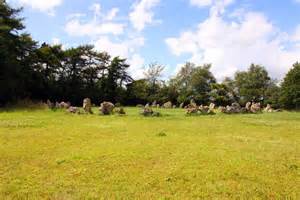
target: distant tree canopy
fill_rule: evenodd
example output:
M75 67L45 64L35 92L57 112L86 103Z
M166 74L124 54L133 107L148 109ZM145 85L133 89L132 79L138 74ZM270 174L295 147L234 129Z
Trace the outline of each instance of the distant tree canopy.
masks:
M257 65L251 64L250 69L249 67L248 71L242 72L237 72L235 75L235 84L239 92L239 94L241 101L245 102L252 101L261 101L265 99L266 91L270 83L271 78L269 77L268 73L265 69L264 67Z
M162 78L165 67L157 63L151 63L144 72L145 79L135 80L128 73L129 65L124 58L116 57L111 57L108 53L96 51L92 45L84 45L67 49L63 49L61 45L51 45L44 43L40 44L32 39L30 35L25 33L22 18L17 17L21 10L9 7L5 1L0 1L0 106L26 98L34 100L69 101L73 104L79 105L85 97L90 97L94 103L98 104L103 100L117 102L126 105L131 105L151 103L155 101L160 104L170 101L174 104L187 104L192 100L199 104L207 104L211 102L224 106L236 102L243 104L249 101L259 101L264 104L270 103L276 107L283 106L288 109L300 109L300 63L295 63L280 85L270 77L267 71L263 66L252 64L247 71L238 71L233 78L225 78L222 83L218 83L212 72L210 64L198 65L189 62L185 63L175 76L167 80Z
M78 104L87 96L91 98L95 101L109 100L114 102L121 101L126 91L125 85L131 82L132 80L127 71L129 67L125 60L118 57L113 58L105 52L100 52L95 51L93 46L89 45L85 45L65 50L59 45L51 45L44 43L39 46L37 42L33 41L29 34L19 34L23 32L24 26L21 19L17 17L21 10L11 8L2 0L0 6L0 90L1 94L0 99L0 104L2 104L24 98L59 101L63 100Z
M300 62L299 64L298 62L294 64L292 69L289 71L284 79L281 87L281 91L280 100L283 106L288 109L300 109Z

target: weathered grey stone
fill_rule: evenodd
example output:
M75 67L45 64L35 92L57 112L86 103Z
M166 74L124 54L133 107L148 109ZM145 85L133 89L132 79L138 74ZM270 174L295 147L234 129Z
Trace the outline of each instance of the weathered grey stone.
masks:
M83 110L87 113L92 114L93 112L92 111L92 107L91 100L89 98L85 98L83 101Z
M75 107L69 107L67 111L70 113L77 114L75 113L80 113L80 112L79 108Z
M124 109L125 108L120 107L115 109L114 108L114 112L120 115L125 115L126 113Z
M59 105L60 108L67 109L71 106L70 102L61 102Z
M214 103L210 103L209 108L209 109L213 111L215 108L215 104Z
M47 103L47 105L49 109L54 109L55 107L54 103L52 103L48 98Z
M257 113L261 112L261 104L259 103L252 103L250 110L252 113Z
M109 102L105 102L105 100L102 104L101 102L101 107L99 109L101 114L105 115L109 115L113 113L113 111L114 107L115 107L113 103Z
M184 103L181 103L179 107L180 108L184 108Z
M230 106L226 106L226 110L225 113L230 114L234 114L242 112L241 111L241 106L237 103L232 103L232 105Z
M221 106L218 108L221 113L226 113L226 107L222 106Z
M247 111L247 112L251 112L251 107L252 103L251 102L247 102L245 107Z
M200 113L204 115L209 114L215 114L214 111L214 109L215 105L213 104L214 105L206 106L202 106L204 105L199 106L199 109Z
M270 104L267 104L266 108L263 110L266 112L275 112L275 111L271 106Z
M169 101L163 104L163 108L167 108L168 109L172 108L172 103L173 102Z
M207 106L200 105L199 107L199 111L203 114L207 114L209 110L209 107Z
M152 103L152 107L156 107L157 105L157 101L155 101Z
M197 107L188 107L186 110L186 114L197 114L198 112L199 111Z

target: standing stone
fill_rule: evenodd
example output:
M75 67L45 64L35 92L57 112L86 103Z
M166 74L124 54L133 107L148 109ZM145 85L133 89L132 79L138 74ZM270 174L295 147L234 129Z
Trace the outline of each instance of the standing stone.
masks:
M117 108L113 111L116 113L120 115L126 115L126 113L123 107L118 107L120 108Z
M247 102L245 107L248 113L249 112L251 111L251 105L252 103L251 102Z
M186 114L197 114L199 110L198 109L197 107L187 107L186 110Z
M109 115L113 113L114 105L113 103L109 102L103 102L102 104L101 102L101 107L99 108L100 112L104 115Z
M181 103L179 107L182 108L184 108L184 103Z
M144 107L144 109L142 109L141 114L141 115L148 116L152 116L153 112L154 113L152 109L153 108L148 107Z
M155 101L152 103L152 107L156 107L157 105L157 101Z
M54 109L55 106L54 103L52 103L48 98L47 103L47 105L49 109Z
M79 113L79 109L76 107L69 107L68 110L69 113L74 113L72 114Z
M61 102L59 105L60 108L68 109L71 105L70 102L65 103L67 102Z
M260 103L254 103L252 104L250 109L252 113L256 113L261 112L261 107Z
M173 102L169 101L163 104L163 108L168 108L168 109L172 108L172 103Z
M215 108L215 104L214 103L210 103L209 108L209 109L213 111Z
M218 108L221 113L226 113L226 107L222 106L221 106Z
M83 108L86 113L92 114L93 112L92 111L92 107L91 100L89 98L85 98L83 101Z
M266 108L263 110L266 112L274 112L274 111L270 104L267 104Z
M241 106L237 103L232 103L232 105L230 106L226 106L226 110L225 113L230 114L241 113L242 111Z

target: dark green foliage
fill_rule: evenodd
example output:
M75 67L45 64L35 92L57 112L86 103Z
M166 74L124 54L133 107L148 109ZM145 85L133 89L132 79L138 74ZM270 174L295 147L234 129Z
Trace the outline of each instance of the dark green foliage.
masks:
M10 8L4 1L0 1L0 43L0 105L26 98L42 100L46 101L48 98L52 101L70 101L74 104L80 105L84 97L90 97L93 102L100 102L104 100L109 100L113 102L120 101L125 97L125 90L124 85L132 81L127 72L129 65L126 64L126 59L121 59L117 57L112 59L107 53L100 53L95 51L93 46L87 45L71 48L64 51L60 45L52 46L44 43L40 46L27 34L19 34L24 28L22 23L22 19L16 18L20 10Z
M248 71L242 72L237 72L235 75L235 83L237 88L238 88L241 101L242 104L245 104L246 102L253 101L263 101L265 98L266 94L265 94L271 79L270 78L267 71L266 71L264 67L257 65L251 64L250 69L249 67Z
M127 92L126 99L128 103L129 101L131 105L143 104L144 106L148 101L148 94L147 89L148 85L146 80L144 79L140 79L142 80L137 80L132 82L127 85Z
M32 76L31 63L31 54L36 44L27 34L19 34L24 28L22 23L22 19L18 18L17 16L20 11L19 9L13 9L8 6L5 1L0 1L0 93L0 105L5 103L8 101L16 100L20 97L24 98L27 94L27 87L30 83L30 80L27 78Z
M280 101L285 108L290 109L300 109L300 62L299 64L298 62L294 64L292 68L287 74L282 84L281 92Z
M215 103L216 105L221 106L231 105L232 103L236 101L236 99L233 92L227 85L223 83L224 84L221 84L215 83L211 85L212 89L210 93L210 101Z

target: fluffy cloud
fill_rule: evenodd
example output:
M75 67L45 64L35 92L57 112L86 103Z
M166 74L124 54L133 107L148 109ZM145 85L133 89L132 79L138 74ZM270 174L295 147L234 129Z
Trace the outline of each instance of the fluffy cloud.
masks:
M129 15L130 20L134 28L138 31L142 31L145 27L147 25L152 24L158 20L155 20L154 17L154 12L151 10L156 6L157 6L160 1L161 0L141 0L133 5L133 9L131 13Z
M115 18L119 10L118 8L113 8L109 11L106 13L102 13L101 10L101 5L99 4L93 4L90 8L93 12L94 16L91 20L87 21L83 21L82 22L81 17L85 15L78 13L76 13L67 17L68 21L65 26L65 30L69 35L74 36L93 36L109 34L118 35L123 34L125 25L122 23L118 23L113 21Z
M200 7L205 7L209 6L211 7L210 10L211 15L216 15L223 14L225 12L225 8L234 2L234 0L190 0L190 4L202 8Z
M200 7L210 6L212 4L213 0L190 0L191 5L192 5Z
M28 0L9 0L8 2L16 3L19 5L24 6L28 6L32 8L38 10L42 12L45 12L51 15L54 15L54 9L62 4L63 0Z
M76 13L72 14L67 17L67 22L65 26L65 30L69 35L74 36L85 36L89 38L97 51L105 51L109 53L113 57L119 56L122 58L127 58L127 61L131 66L129 70L130 74L135 78L141 78L143 75L143 71L144 59L139 53L140 48L143 46L145 41L143 36L138 32L134 29L126 32L124 32L124 28L129 21L120 21L123 23L120 23L117 17L119 10L118 8L113 8L107 11L103 11L101 5L96 3L89 7L92 12L93 16L89 21L84 20L87 15L80 13ZM159 0L154 1L144 0L138 4L134 4L134 8L138 10L144 9L148 12L152 13L149 9L156 4ZM143 27L152 21L153 14L145 14L150 17L143 22L144 23Z
M68 21L65 27L66 32L70 35L73 36L93 36L106 34L110 34L119 35L123 33L124 29L124 24L118 23L107 22L103 23L99 23L95 21L87 22L88 23L83 23L78 19L73 19L69 21Z
M138 53L139 48L141 48L144 44L144 38L142 37L133 37L123 41L114 41L110 40L110 38L106 36L102 36L104 37L101 37L93 43L95 44L95 49L99 51L105 51L109 53L110 55L115 56L119 56L123 58L128 58L128 63L131 65L130 70L131 75L135 78L141 78L143 75L143 70L144 60Z
M245 70L252 62L264 65L269 71L273 77L281 78L291 65L299 59L300 52L300 48L295 45L295 43L289 44L289 48L286 47L291 39L300 39L300 29L292 36L282 32L269 21L263 14L255 12L247 12L238 17L225 20L225 16L212 13L206 20L198 24L196 30L185 31L177 37L166 38L166 43L173 54L179 56L185 54L191 54L190 61L200 64L207 63L212 63L213 67L212 70L219 80L226 76L231 76L237 70Z

